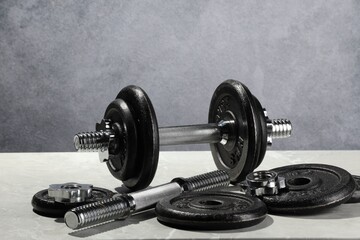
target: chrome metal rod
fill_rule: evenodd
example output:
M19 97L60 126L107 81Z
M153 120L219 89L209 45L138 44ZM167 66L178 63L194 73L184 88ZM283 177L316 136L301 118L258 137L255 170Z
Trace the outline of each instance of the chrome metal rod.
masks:
M166 127L159 128L160 145L172 145L191 144L214 143L220 142L222 139L222 135L220 127L215 123L211 124L193 125L184 126L180 126Z
M197 125L177 126L165 127L159 128L160 145L171 145L192 144L219 143L226 144L227 140L234 134L232 125L236 121L230 120L228 121L222 121L218 123L201 124ZM105 131L87 132L79 133L74 136L74 144L77 151L98 151L105 152L107 149L111 138L116 138L116 135L110 129ZM272 139L285 138L290 137L292 132L292 125L290 121L286 119L276 119L267 122L267 139L269 147L272 143Z

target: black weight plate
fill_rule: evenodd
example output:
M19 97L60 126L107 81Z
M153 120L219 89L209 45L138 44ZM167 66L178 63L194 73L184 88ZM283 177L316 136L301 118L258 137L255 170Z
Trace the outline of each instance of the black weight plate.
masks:
M247 159L248 162L249 160L252 164L248 164L249 168L244 168L243 171L246 175L253 171L258 165L259 163L259 158L261 153L262 137L262 129L259 112L255 97L254 97L246 86L243 86L246 91L249 98L252 115L252 118L254 122L254 126L252 130L255 134L255 138L253 142L250 143L255 145L255 153L252 159Z
M117 97L119 99L123 99L129 107L136 125L137 137L137 154L135 163L136 165L136 174L131 178L123 182L125 186L133 190L137 190L145 188L150 184L155 174L157 168L159 153L159 137L157 120L154 109L150 100L144 90L137 86L128 86L120 91Z
M356 185L356 189L352 196L351 197L346 203L359 203L360 201L360 176L358 176L352 175L352 176L355 181Z
M123 181L129 179L136 174L137 135L135 123L129 108L125 101L121 99L117 99L110 103L106 110L104 115L104 119L110 119L112 124L113 130L118 131L116 135L119 136L115 139L117 139L116 146L109 147L111 149L115 149L115 152L109 152L109 157L107 163L108 168L112 175L116 178ZM97 131L99 131L98 126L101 125L97 125Z
M48 196L48 189L41 190L34 195L31 202L33 207L33 211L38 214L43 216L50 217L59 218L63 218L66 212L71 209L82 205L98 201L109 198L110 198L115 194L111 191L106 189L101 188L93 187L92 192L92 196L84 202L80 203L63 203L55 202L54 198Z
M325 209L339 205L347 201L353 193L356 187L355 182L350 173L343 169L333 166L321 164L301 164L297 165L292 165L273 169L270 171L275 171L279 177L284 177L289 190L283 192L278 195L268 196L263 196L262 200L264 201L267 206L270 213L295 214L312 214Z
M211 151L217 168L228 172L232 182L238 182L244 179L249 172L251 172L254 163L253 160L257 151L257 134L255 131L255 121L253 118L252 108L247 89L242 83L234 80L227 80L220 84L214 93L210 104L209 113L209 123L219 123L220 121L226 119L230 114L236 123L234 130L235 144L230 148L220 143L210 144Z
M260 144L260 154L256 162L254 169L256 169L261 163L265 155L267 148L267 125L266 118L264 114L264 110L257 98L254 95L253 97L255 101L256 108L257 113L256 114L259 118L260 125L261 137L259 140Z
M258 224L265 219L267 211L266 206L262 201L257 198L241 194L226 192L198 192L181 195L172 199L166 198L157 203L156 208L157 218L159 222L172 227L183 229L219 230L228 229L232 229L248 227Z

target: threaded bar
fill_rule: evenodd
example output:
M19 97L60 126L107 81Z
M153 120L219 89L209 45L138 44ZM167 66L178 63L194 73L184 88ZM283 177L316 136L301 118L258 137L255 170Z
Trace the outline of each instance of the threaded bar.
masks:
M68 211L65 215L65 222L68 227L72 229L77 229L89 226L108 221L114 219L125 218L130 215L130 208L129 201L121 197L107 199L92 203L77 207Z
M87 132L79 133L74 136L74 145L76 150L79 151L87 151L94 152L100 150L105 151L103 150L107 150L111 133L107 131L97 131L95 132Z
M215 171L183 179L185 180L186 189L188 189L188 191L205 191L210 189L228 186L230 183L230 178L228 174L225 171L221 170L217 170Z
M273 139L282 138L286 138L291 136L292 130L292 125L289 119L273 119L271 122L272 127L271 136Z

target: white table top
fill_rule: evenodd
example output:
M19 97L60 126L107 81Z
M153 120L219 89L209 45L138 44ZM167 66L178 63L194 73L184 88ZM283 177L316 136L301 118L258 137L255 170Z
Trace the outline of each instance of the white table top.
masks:
M0 199L0 225L1 239L145 239L162 239L167 238L171 239L198 238L206 239L211 238L263 238L267 239L290 238L316 238L320 239L329 238L337 239L342 238L360 239L360 204L345 204L318 215L289 217L285 216L268 215L266 219L258 225L242 229L223 231L191 231L179 230L164 226L157 221L153 210L133 216L123 221L114 221L87 229L74 231L66 227L61 219L48 218L39 216L32 211L31 200L33 195L40 190L48 188L48 184L69 182L90 183L96 186L113 190L122 185L119 181L112 177L105 164L100 164L96 153L0 153L0 160L1 183L0 187L2 195ZM286 165L302 163L324 163L341 167L356 175L360 175L360 151L268 151L259 169L268 169ZM165 183L176 177L187 177L217 169L209 152L161 152L158 170L154 180L152 186Z

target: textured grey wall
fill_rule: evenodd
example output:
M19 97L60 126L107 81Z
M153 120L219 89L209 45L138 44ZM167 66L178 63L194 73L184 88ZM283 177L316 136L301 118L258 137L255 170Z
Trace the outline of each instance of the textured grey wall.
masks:
M159 125L174 125L206 122L209 103L214 90L223 80L231 78L244 82L268 110L270 117L287 117L293 121L294 133L292 139L276 141L273 149L360 149L360 107L360 1L147 1L27 1L1 0L0 7L0 151L73 151L72 135L79 131L94 130L94 123L101 118L107 105L124 85L135 84L145 89L152 100L157 113ZM206 145L162 149L209 149Z

